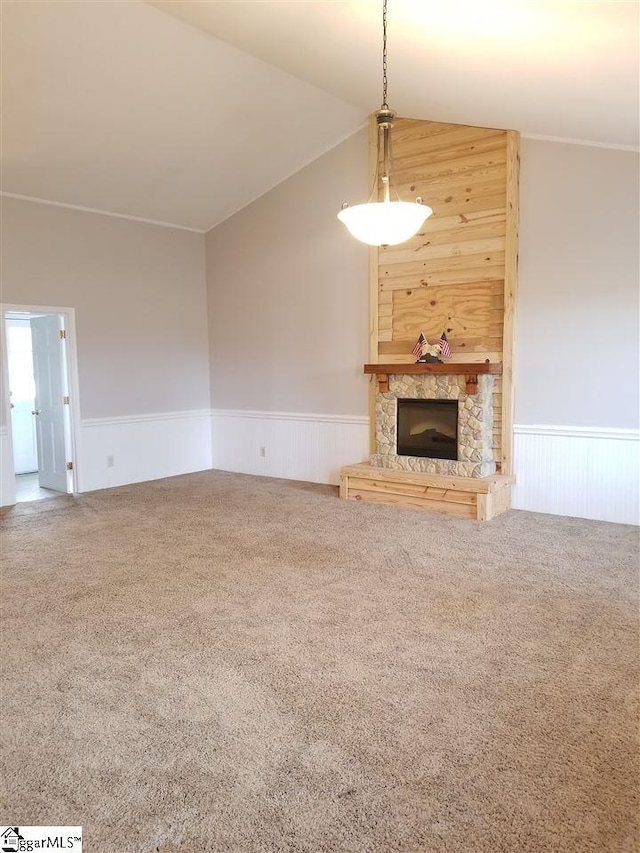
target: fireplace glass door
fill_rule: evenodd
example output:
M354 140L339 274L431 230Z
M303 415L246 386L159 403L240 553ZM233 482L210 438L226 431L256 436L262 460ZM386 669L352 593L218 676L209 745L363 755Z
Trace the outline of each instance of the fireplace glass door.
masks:
M454 460L458 460L458 400L397 399L397 454L402 455Z

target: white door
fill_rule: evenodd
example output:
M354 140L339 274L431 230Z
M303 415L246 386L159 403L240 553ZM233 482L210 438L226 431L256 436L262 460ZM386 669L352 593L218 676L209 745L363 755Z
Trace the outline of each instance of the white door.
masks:
M60 334L60 320L58 314L31 318L33 363L35 384L35 404L33 413L36 423L39 481L41 487L67 493L67 448L65 424L66 413L64 400L67 393L64 370L63 341Z
M32 412L35 401L35 387L34 382L30 323L28 318L6 320L6 337L8 357L8 368L12 433L13 437L14 469L16 474L35 472L38 468L35 422Z

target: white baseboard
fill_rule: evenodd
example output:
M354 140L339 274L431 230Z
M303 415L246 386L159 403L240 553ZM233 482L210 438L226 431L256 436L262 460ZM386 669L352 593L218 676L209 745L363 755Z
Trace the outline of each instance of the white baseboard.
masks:
M537 425L516 425L514 429L514 447L516 482L512 503L514 508L540 512L631 524L640 524L639 493L640 430Z
M212 413L213 468L243 473L329 484L338 484L341 466L365 460L369 457L369 418L365 416L352 416L214 409ZM266 455L261 457L261 447Z
M163 478L211 468L211 424L210 409L81 420L81 433L78 443L78 490L82 492ZM113 467L108 466L108 457L113 457Z

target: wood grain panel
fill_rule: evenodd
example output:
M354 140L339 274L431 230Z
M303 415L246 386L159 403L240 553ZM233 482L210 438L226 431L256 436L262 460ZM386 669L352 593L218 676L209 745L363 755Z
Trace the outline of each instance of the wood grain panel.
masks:
M407 244L403 244L395 251L381 252L380 259L383 266L387 267L399 264L411 263L424 260L454 258L464 258L475 255L480 256L481 263L489 260L485 256L497 252L502 252L502 262L504 262L504 254L505 240L504 236L493 236L473 239L473 235L466 233L465 239L454 242L442 240L435 242L428 240L420 241L417 246L407 247Z
M389 364L404 365L415 362L415 357L412 352L414 340L409 347L409 342L380 342L380 358ZM500 362L501 352L492 352L484 350L474 350L461 348L459 352L452 352L452 357L446 361L453 364L462 362L480 364L487 362ZM394 348L398 351L393 352Z
M422 485L449 490L459 490L476 493L485 493L499 487L505 483L513 484L516 478L495 475L484 478L469 478L450 475L441 475L382 468L374 466L367 462L342 467L341 474L345 476L403 483L418 483Z
M503 376L498 376L494 381L493 404L494 427L493 428L493 442L494 454L497 464L497 470L503 474L502 470L503 428L504 421L503 404ZM504 339L504 329L503 331L503 341ZM504 342L503 344L503 353L504 351Z
M450 123L445 123L408 118L397 118L394 124L393 135L394 146L402 146L402 150L405 151L414 143L418 144L418 149L421 140L428 140L433 138L439 133L447 133L456 127L460 127L460 125L453 125Z
M431 291L427 301L423 290L395 291L393 304L392 339L394 343L415 341L421 330L429 340L439 339L441 332L446 329L451 348L459 349L463 343L466 350L478 347L500 351L502 347L503 291L501 282L478 282L468 285L442 286Z
M350 477L349 482L349 490L364 491L377 491L392 494L414 495L437 500L446 499L454 503L467 504L476 504L476 493L472 492L456 491L430 486L424 486L416 484L392 482L377 479Z
M465 504L443 501L411 495L383 493L375 491L364 491L349 488L348 499L352 500L415 508L458 517L471 518L476 518L476 505Z
M406 260L411 260L411 253L417 253L424 249L433 249L432 256L437 256L437 250L448 251L454 254L463 254L468 253L467 247L472 247L485 241L496 241L495 245L503 250L505 245L505 224L504 220L488 223L480 223L462 228L458 227L439 230L432 229L427 233L423 233L418 235L410 241L398 247L388 247L380 251L380 261L386 264L396 262L397 257L406 254ZM433 226L439 224L439 220L433 220ZM471 253L477 250L470 248Z
M510 475L513 471L513 422L514 400L513 375L513 344L515 321L515 304L517 284L518 239L519 217L519 135L510 131L507 141L508 169L506 195L507 221L505 274L505 296L503 360L505 371L502 387L504 396L502 418L502 451L500 459L500 468L503 473Z
M440 273L444 274L459 271L461 276L448 280L456 282L495 280L502 280L504 273L504 264L505 256L504 251L497 250L478 253L460 254L450 254L433 258L424 256L420 253L415 253L415 258L402 264L402 273L416 275L421 281L427 284L432 281L442 283ZM386 278L393 274L396 265L383 263L379 268L379 274Z
M489 159L494 155L500 156L500 152L504 150L504 135L496 135L486 139L468 142L432 151L428 154L417 152L413 155L408 152L404 152L401 158L395 157L401 172L406 169L413 167L434 170L440 166L447 168L457 160L464 161L469 158L483 156Z
M373 360L377 359L380 336L382 333L382 339L390 339L391 333L390 326L381 332L379 328L379 302L380 298L378 285L379 277L378 267L379 261L379 252L377 247L369 246L369 358ZM369 186L374 187L376 176L379 131L376 118L373 114L369 120L368 134L369 162ZM375 452L376 446L376 424L375 420L376 406L377 384L373 376L369 385L369 448L371 453Z
M392 341L393 295L392 290L378 293L378 341Z
M512 431L511 358L517 230L517 166L518 134L505 130L454 125L410 119L397 119L393 128L394 169L399 195L405 200L421 195L434 212L415 237L403 244L377 250L377 294L371 298L377 332L377 360L394 364L413 363L412 349L421 330L434 343L445 329L452 349L452 362L503 363L508 367L503 400L502 380L494 393L494 445L504 470L511 470L510 438ZM360 484L362 500L367 489Z
M453 180L463 178L467 176L482 174L488 169L500 166L504 168L507 161L506 153L502 138L493 145L481 151L475 151L456 156L448 152L448 159L441 159L437 161L430 160L425 161L424 154L413 157L405 156L394 170L395 179L399 182L406 182L410 180L410 175L415 175L417 180L432 181L436 182L449 179Z
M413 182L409 185L398 185L398 191L401 197L411 200L418 196L422 196L424 200L434 211L433 216L447 216L468 211L486 210L491 199L494 203L504 198L505 186L504 175L507 173L503 169L503 174L494 178L480 179L476 181L445 182L435 185L430 182ZM427 233L429 219L424 226ZM414 190L409 189L410 185Z
M496 476L484 478L470 478L452 477L378 468L363 463L342 468L340 478L340 495L344 499L410 507L429 512L439 512L460 517L487 520L508 508L513 478Z
M455 239L465 239L465 234L468 229L483 225L488 226L502 223L502 234L506 234L506 212L504 205L500 207L472 212L467 216L460 214L432 216L426 221L421 231L409 242L435 238L435 235L442 231L450 231ZM386 252L398 247L381 248L381 251Z
M466 187L471 191L474 186L504 181L507 169L506 162L487 164L464 170L454 174L446 174L438 177L411 169L398 171L395 175L396 185L401 196L410 198L417 193L422 194L428 192L431 200L435 199ZM454 164L448 161L448 172L452 172Z
M493 195L485 195L467 196L463 193L459 193L455 196L449 195L439 199L425 193L424 200L434 211L433 215L426 222L423 228L422 234L429 233L429 228L434 227L439 217L461 216L467 217L475 213L483 213L488 209L492 209L504 202L504 190L498 182L492 186Z
M505 146L507 131L488 129L459 125L450 125L449 129L441 130L435 133L429 133L425 127L425 134L420 138L407 139L402 132L402 125L403 119L399 119L394 123L393 138L393 149L394 161L400 163L413 157L422 158L422 162L433 162L436 155L442 154L451 159L483 150L491 146Z
M471 267L461 266L451 270L425 270L423 264L418 263L406 264L401 267L390 267L380 266L381 281L387 281L386 290L423 289L449 284L472 284L478 282L492 282L503 281L504 265L499 264L482 266L478 261L479 266ZM425 301L431 299L430 295L425 295Z

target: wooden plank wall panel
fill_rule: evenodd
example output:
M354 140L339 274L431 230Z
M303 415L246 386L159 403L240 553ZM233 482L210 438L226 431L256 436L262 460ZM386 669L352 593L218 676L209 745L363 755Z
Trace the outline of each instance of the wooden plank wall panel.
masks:
M443 330L447 328L447 336L456 341L458 353L484 352L488 349L497 352L502 351L503 281L488 281L437 287L429 291L429 299L425 302L423 289L393 291L391 326L392 333L391 347L383 347L380 343L380 353L391 352L398 354L411 351L417 337L415 333L416 325L430 341L438 340Z
M502 399L502 376L497 376L494 382L493 404L494 422L493 434L494 438L493 446L496 453L496 459L499 459L499 452L502 446L501 438L502 434L502 418L503 414Z
M380 326L380 313L383 308L384 299L380 299L378 291L379 273L379 249L372 245L369 250L369 313L370 325L369 348L369 358L371 362L377 362L379 355L379 340L390 339L391 331L385 325L381 333ZM369 186L373 187L376 179L379 131L375 114L369 119ZM377 387L373 376L369 388L369 443L372 454L376 449L376 399Z
M506 238L504 338L503 355L504 373L502 381L503 399L502 419L501 468L507 474L513 474L513 445L514 407L513 358L515 315L515 304L517 277L519 213L519 134L509 131L507 142L507 228Z
M394 170L398 191L404 200L421 196L434 212L413 240L397 246L379 248L377 262L377 321L377 361L399 364L415 361L411 350L421 330L432 343L446 330L452 351L452 362L505 361L505 378L496 378L494 436L496 456L505 472L511 472L512 396L511 362L517 243L517 178L518 134L514 132L397 118L393 131Z

